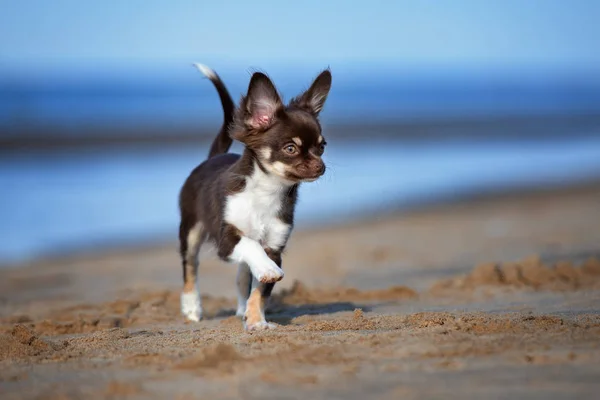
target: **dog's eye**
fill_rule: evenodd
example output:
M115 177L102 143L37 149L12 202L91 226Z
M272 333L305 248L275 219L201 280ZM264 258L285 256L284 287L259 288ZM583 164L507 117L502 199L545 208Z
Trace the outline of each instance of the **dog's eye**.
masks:
M321 155L324 153L325 147L327 143L325 142L322 143L317 146L317 152L320 156Z
M288 154L291 155L295 155L298 151L297 147L296 146L292 144L289 144L285 146L283 150Z

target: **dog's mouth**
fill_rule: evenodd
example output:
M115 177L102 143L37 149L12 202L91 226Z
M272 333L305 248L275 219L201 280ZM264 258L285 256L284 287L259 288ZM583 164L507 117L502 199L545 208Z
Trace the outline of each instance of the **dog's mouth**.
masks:
M323 175L322 173L311 175L304 176L290 172L287 173L288 179L292 180L296 182L313 182L317 180Z
M313 182L317 180L321 177L321 175L317 175L319 176L304 178L301 180L304 182Z

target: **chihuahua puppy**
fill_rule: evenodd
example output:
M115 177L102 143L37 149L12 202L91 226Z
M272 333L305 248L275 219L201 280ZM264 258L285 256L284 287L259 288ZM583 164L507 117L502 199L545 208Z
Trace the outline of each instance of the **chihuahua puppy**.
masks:
M330 90L332 79L329 69L321 72L308 89L285 105L273 83L265 74L257 72L252 75L247 91L236 108L225 86L215 71L201 64L196 64L197 68L213 83L220 97L224 113L224 123L209 152L208 159L193 170L180 191L179 202L181 218L179 234L184 283L181 299L181 311L188 320L199 321L202 316L201 299L197 284L198 254L203 244L211 242L216 246L219 259L238 264L237 282L238 296L238 307L236 315L241 316L246 330L263 330L276 326L265 320L264 308L276 282L283 278L282 255L293 227L298 188L301 183L315 181L325 173L325 165L321 157L326 145L318 118ZM245 145L242 155L227 153L233 140L237 140Z

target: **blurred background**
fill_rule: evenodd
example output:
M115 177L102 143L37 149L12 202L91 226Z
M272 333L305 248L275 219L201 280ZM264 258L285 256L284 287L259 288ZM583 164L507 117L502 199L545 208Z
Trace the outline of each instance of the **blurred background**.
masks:
M1 0L0 9L0 265L14 265L40 257L113 246L137 245L175 240L178 228L177 196L179 188L193 167L202 161L223 117L215 88L192 67L193 61L208 64L219 73L236 99L245 89L252 69L267 71L287 100L307 87L322 68L331 67L334 86L321 117L329 144L326 154L328 174L320 181L302 186L297 225L308 226L341 222L389 209L404 209L466 197L530 188L544 188L593 181L600 177L600 1L532 1L315 1L289 2L257 0L252 2L116 0L85 2L70 0Z

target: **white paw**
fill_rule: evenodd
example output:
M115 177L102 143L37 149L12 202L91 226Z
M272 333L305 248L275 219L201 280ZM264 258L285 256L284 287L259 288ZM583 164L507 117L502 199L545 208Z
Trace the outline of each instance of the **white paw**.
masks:
M264 321L260 321L252 324L246 323L245 324L245 330L249 332L256 331L262 331L266 330L275 329L277 326L277 324L271 323Z
M275 263L266 265L258 271L256 278L259 282L264 283L272 283L280 281L284 277L284 273L282 269L278 267Z
M181 312L188 320L196 322L200 321L202 318L202 309L200 295L197 291L186 293L181 293Z

